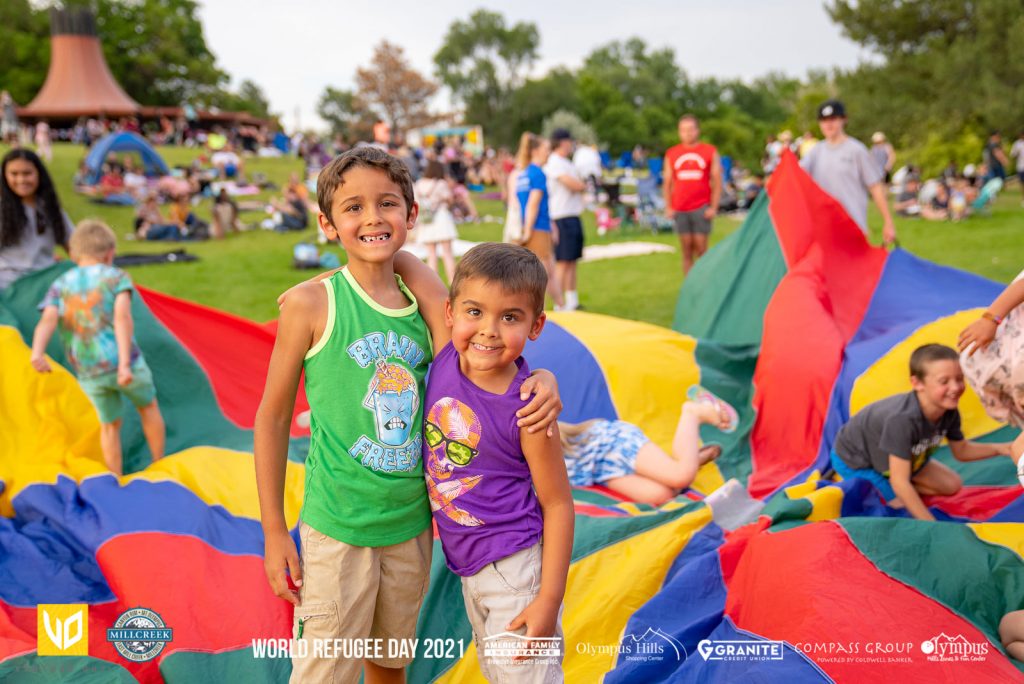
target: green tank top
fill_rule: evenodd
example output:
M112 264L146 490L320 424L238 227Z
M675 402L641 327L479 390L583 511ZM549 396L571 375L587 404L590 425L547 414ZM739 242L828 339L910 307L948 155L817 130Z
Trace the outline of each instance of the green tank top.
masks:
M386 546L406 541L426 529L431 519L422 466L422 405L426 373L432 357L431 339L415 299L396 274L398 285L412 303L403 309L386 309L367 295L346 268L323 281L328 295L328 318L322 338L304 356L305 388L310 407L310 451L307 459L302 519L318 531L340 541L357 546Z

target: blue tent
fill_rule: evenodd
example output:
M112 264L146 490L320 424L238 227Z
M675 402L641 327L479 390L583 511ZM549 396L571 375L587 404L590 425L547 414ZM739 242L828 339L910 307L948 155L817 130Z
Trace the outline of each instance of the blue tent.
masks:
M167 175L171 172L166 164L154 148L143 138L136 133L128 132L119 132L108 135L96 142L90 150L85 160L89 173L86 180L88 184L97 184L101 176L103 163L110 153L123 152L135 152L140 155L147 176L158 176Z

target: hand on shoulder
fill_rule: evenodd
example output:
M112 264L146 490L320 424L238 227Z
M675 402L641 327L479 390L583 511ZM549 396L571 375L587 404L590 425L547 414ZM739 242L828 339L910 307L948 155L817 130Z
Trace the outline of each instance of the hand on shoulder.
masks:
M305 308L314 306L326 300L325 286L319 281L305 281L290 288L279 296L277 300L279 308L283 314L286 309L286 304L293 310L301 310Z

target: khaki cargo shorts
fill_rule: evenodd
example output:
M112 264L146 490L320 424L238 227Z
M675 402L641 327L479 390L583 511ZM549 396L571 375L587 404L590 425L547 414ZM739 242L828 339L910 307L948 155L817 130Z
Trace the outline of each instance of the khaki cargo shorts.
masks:
M341 643L354 650L356 640L381 640L383 657L368 658L382 667L401 668L409 665L413 658L388 657L388 642L415 638L420 607L428 586L433 542L431 526L412 539L395 545L380 547L353 546L328 537L300 520L301 560L304 580L299 592L301 605L294 610L293 639L310 640L307 655L293 658L291 684L358 682L363 666L363 657L344 657L345 648L338 648Z

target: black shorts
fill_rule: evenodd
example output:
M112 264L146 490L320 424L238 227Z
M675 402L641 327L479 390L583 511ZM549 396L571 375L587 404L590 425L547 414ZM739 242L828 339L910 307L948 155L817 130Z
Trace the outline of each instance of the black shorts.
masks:
M558 242L555 248L555 255L556 261L576 261L582 257L584 244L583 227L579 217L574 216L554 220L558 230Z

